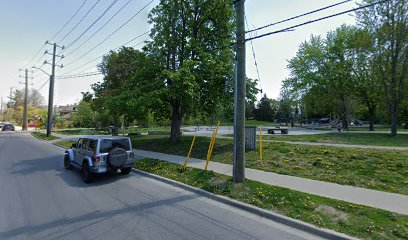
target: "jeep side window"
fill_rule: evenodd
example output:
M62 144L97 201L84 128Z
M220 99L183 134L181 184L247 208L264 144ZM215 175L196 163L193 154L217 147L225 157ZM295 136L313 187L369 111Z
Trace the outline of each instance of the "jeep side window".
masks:
M88 143L88 139L84 139L83 141L82 148L83 150L87 150Z
M95 153L96 151L96 141L94 140L89 140L88 146L88 150Z
M82 148L83 140L84 139L80 139L79 138L78 143L77 149L81 149Z

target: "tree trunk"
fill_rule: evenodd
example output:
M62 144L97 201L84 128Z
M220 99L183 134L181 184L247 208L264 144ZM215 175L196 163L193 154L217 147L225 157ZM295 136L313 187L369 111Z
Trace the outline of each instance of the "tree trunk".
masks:
M179 141L181 137L181 133L180 128L181 127L182 115L180 109L180 103L178 100L174 100L172 104L172 110L171 129L170 142L174 143L175 142Z
M374 124L376 112L376 106L368 106L369 116L369 131L374 131Z
M398 113L397 111L393 111L391 114L391 135L393 136L397 136L398 119Z

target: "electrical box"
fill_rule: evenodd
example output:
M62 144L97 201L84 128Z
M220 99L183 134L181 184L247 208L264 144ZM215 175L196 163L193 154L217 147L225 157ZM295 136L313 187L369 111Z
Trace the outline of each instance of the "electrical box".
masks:
M255 150L256 148L256 134L257 128L254 126L246 126L245 129L245 146L246 150Z

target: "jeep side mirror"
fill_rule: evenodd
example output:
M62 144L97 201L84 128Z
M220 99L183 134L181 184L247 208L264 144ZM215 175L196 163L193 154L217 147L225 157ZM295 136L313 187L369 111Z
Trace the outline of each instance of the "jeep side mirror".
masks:
M75 143L74 142L71 146L71 148L77 148L77 144Z

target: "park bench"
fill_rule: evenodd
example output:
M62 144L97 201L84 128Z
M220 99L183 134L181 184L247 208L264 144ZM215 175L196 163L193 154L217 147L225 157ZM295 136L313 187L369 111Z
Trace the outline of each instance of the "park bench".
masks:
M267 131L268 134L275 134L275 131L280 131L282 135L283 134L288 134L289 130L288 128L284 128L276 127L274 128L268 128Z

